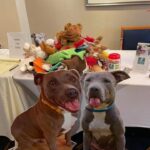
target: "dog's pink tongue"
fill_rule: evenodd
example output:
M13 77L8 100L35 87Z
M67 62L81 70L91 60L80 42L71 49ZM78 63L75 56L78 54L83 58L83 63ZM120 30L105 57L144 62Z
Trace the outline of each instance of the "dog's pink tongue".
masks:
M96 107L100 106L101 102L99 98L90 98L90 102L89 102L92 107Z
M80 108L80 104L78 100L77 99L75 100L74 101L65 103L65 107L71 111L78 111Z

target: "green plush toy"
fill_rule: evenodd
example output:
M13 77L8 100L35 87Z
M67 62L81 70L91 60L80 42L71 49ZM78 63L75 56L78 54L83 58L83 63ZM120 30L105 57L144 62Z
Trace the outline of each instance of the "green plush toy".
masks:
M79 56L79 57L82 61L84 58L84 56L86 52L85 50L77 52L75 50L77 49L73 48L71 48L69 49L60 51L53 54L48 57L46 61L47 62L53 65L53 64L57 64L57 63L62 61L63 60L67 59L71 59L73 55L74 56Z

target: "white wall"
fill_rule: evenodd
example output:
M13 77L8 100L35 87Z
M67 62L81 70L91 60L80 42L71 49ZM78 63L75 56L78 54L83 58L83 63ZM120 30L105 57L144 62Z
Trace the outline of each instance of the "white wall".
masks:
M26 33L27 39L28 42L32 42L31 41L30 33L31 35L30 30L30 29L27 15L25 1L23 0L16 0L16 6L19 19L20 29L21 27L21 32L22 32Z
M107 45L109 48L114 49L119 49L120 47L120 27L128 25L131 26L150 25L150 5L144 6L143 5L137 6L128 6L94 7L85 7L85 0L26 0L27 13L28 15L30 27L31 32L43 32L47 33L48 37L53 37L57 34L56 33L63 29L64 25L65 24L69 22L76 23L81 23L83 26L83 34L85 35L89 35L95 37L99 36L97 35L101 35L104 37L103 42L103 44Z
M7 32L19 32L21 30L20 27L19 20L17 12L15 0L0 0L0 43L1 43L3 48L7 48L8 43L7 42Z
M24 0L0 0L0 43L2 46L2 48L8 48L7 33L8 32L25 32L28 36L28 41L31 41L30 34L30 29L28 21L27 13L26 12L26 8Z

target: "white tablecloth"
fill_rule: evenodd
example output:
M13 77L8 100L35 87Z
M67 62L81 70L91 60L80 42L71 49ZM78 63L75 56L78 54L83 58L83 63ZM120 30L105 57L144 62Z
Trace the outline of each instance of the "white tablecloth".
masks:
M13 80L12 78L12 74L6 75L2 77L0 77L0 83L1 81L0 88L0 135L5 135L9 137L11 137L10 131L10 127L15 117L27 109L36 102L38 95L39 97L39 92L38 88L34 84L33 79L33 75L29 73L24 74L17 70L13 72ZM150 128L150 112L149 108L150 104L150 79L147 74L140 74L131 72L130 74L131 78L120 83L117 88L116 97L116 103L119 109L125 125L126 126L146 127ZM116 51L121 54L121 64L122 68L127 67L132 67L133 62L135 54L135 51ZM85 103L83 103L83 108L85 105ZM115 51L110 51L113 52L117 52Z
M120 83L117 88L118 89L116 95L116 103L119 109L124 122L125 126L138 127L146 127L150 128L150 108L149 110L150 102L150 79L148 74L142 75L144 74L130 73L131 78Z
M120 113L123 119L125 126L136 127L146 127L150 128L150 108L149 110L150 102L150 83L149 72L145 74L143 74L136 72L131 71L129 74L131 78L123 81L117 86L116 97L116 103L120 111ZM123 51L118 50L108 51L110 52L116 52L120 54L121 54L121 68L123 69L126 67L132 68L135 57L136 51L127 51L121 50Z
M149 108L150 104L150 79L148 74L145 74L135 73L131 71L130 74L131 78L120 83L117 88L116 95L116 103L119 109L124 122L125 126L129 126L146 127L150 127L150 120L149 122L150 116L150 112ZM16 72L14 76L15 80L22 85L26 87L34 93L34 95L39 96L39 92L37 88L33 83L33 76L30 74L23 74L19 72ZM132 68L133 63L135 56L135 51L127 51L121 50L123 51L117 50L112 50L107 52L116 52L121 54L121 64L122 70L124 67L128 67ZM85 104L83 101L83 106L84 108Z
M12 138L10 130L11 125L13 121L19 114L23 112L31 106L36 100L37 99L35 95L29 90L23 86L17 83L12 77L12 76L14 72L8 72L5 74L0 76L0 135L3 135Z

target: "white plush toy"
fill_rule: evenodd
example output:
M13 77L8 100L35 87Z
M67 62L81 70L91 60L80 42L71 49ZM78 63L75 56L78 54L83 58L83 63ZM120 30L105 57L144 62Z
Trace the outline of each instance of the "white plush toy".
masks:
M22 62L20 66L20 71L24 72L28 71L32 71L33 70L33 66L29 64L35 60L35 59L40 57L40 58L44 59L48 56L47 55L41 48L42 47L37 46L37 48L35 45L27 43L25 43L23 49L25 53L24 56L25 54L25 58L26 59L22 60Z
M35 45L27 43L25 43L23 49L25 53L24 52L25 58L27 58L31 56L35 56L36 58L39 57L43 58L43 59L47 57L47 54L42 50L40 46L38 46L36 47Z
M24 54L25 58L27 58L34 55L34 53L36 46L32 44L26 43L25 43L23 47L23 49L25 53Z
M39 46L35 48L34 55L36 58L39 57L45 59L47 56L47 54L42 50L40 46Z
M33 66L29 64L35 60L35 57L33 56L30 57L26 58L23 60L22 61L20 65L20 70L21 72L32 71L33 70Z
M55 40L53 39L47 39L46 42L46 44L50 46L54 46L55 42Z

